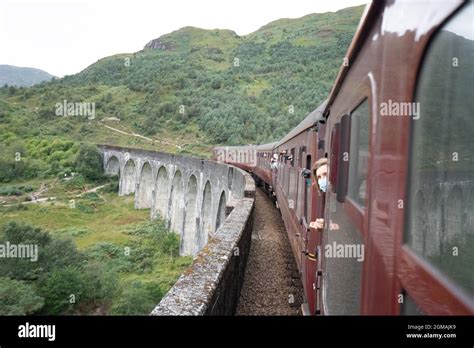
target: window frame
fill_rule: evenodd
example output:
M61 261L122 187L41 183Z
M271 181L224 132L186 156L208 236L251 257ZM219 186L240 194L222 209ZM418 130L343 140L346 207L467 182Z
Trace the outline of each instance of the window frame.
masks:
M339 137L339 142L337 146L339 152L338 159L343 155L344 146L342 142L347 141L350 151L350 136L352 128L352 123L350 121L354 111L366 100L368 105L369 127L369 137L368 166L366 178L366 200L364 208L352 199L348 194L349 165L352 155L349 151L349 163L345 166L340 168L336 164L338 173L336 186L340 184L338 180L344 180L343 186L345 189L343 196L344 201L342 203L346 213L360 233L365 243L368 232L368 213L370 204L369 195L369 185L372 162L373 142L372 136L373 132L373 120L374 114L373 107L373 98L369 83L366 79L360 87L361 94L351 101L351 109L344 114L340 116L340 122L345 115L349 115L348 130L343 129L341 121L340 123ZM347 134L349 134L349 138L345 139ZM333 174L329 173L330 178Z

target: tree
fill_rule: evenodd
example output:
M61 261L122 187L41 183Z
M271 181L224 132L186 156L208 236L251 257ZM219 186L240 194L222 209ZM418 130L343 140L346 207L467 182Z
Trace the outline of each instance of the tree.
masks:
M17 90L15 87L16 86L9 86L8 92L10 96L12 96L16 94Z
M87 144L81 144L75 162L75 167L76 171L83 175L86 179L91 180L100 180L103 176L102 158L100 153L96 146Z
M71 239L59 239L53 238L46 232L27 224L12 221L2 226L0 233L0 243L5 244L7 241L11 244L23 244L37 246L37 259L33 258L5 258L0 263L0 276L10 277L19 280L34 280L43 277L47 277L47 273L54 269L69 266L79 265L83 259L83 255L77 250L75 245Z
M80 269L76 267L67 267L55 270L50 273L47 278L42 281L40 287L40 291L44 298L44 305L43 309L47 314L54 315L71 313L79 302L83 300L84 295L87 290L86 278Z

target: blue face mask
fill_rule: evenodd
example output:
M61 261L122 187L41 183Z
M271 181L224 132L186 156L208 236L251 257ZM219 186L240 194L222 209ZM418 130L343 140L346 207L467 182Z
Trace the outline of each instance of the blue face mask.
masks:
M327 188L327 178L325 177L321 179L318 179L318 184L320 188L320 189L322 192L326 192Z

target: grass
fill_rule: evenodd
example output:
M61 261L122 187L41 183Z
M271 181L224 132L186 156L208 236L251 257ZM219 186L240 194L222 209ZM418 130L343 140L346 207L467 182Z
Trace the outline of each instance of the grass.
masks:
M150 215L149 210L134 210L134 196L119 197L115 194L103 194L104 203L95 205L93 214L83 212L77 208L78 204L87 204L88 199L79 199L75 200L75 208L69 207L69 201L62 197L57 201L29 205L27 211L5 212L6 208L0 208L2 213L0 217L0 223L2 224L11 220L22 221L49 231L53 234L57 233L61 234L69 228L84 229L90 232L86 233L88 234L72 237L79 249L84 249L99 242L108 242L116 244L126 244L129 239L135 238L124 233L127 227L148 220Z
M177 253L160 251L160 242L153 238L154 234L138 235L130 232L150 221L150 209L135 210L133 195L120 197L115 193L89 193L76 198L77 190L67 190L65 182L57 179L43 180L37 179L20 183L38 187L45 182L50 188L48 193L54 193L57 197L56 201L28 205L0 206L0 225L12 220L21 221L50 232L52 236L72 239L79 250L88 254L92 261L96 260L105 263L107 269L116 274L119 290L108 303L102 306L101 314L148 314L175 282L192 261L192 257L180 257ZM139 309L124 310L123 302L128 303L135 295L130 288L133 284L141 284L146 287L148 292ZM121 252L117 255L104 258L92 250L101 245L106 245ZM130 246L132 260L124 256L121 251ZM7 185L20 185L16 182L0 185L0 188ZM69 206L72 196L75 201L74 207ZM87 189L99 184L88 183ZM145 296L143 292L137 292L136 296ZM76 314L90 314L86 311Z

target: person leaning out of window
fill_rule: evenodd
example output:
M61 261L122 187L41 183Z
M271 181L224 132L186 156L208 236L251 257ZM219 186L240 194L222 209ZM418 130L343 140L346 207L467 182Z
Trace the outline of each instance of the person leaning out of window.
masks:
M327 162L327 158L321 158L315 162L312 168L313 180L313 184L318 190L321 194L325 194L327 189ZM322 229L324 225L324 219L320 218L310 223L309 228Z

